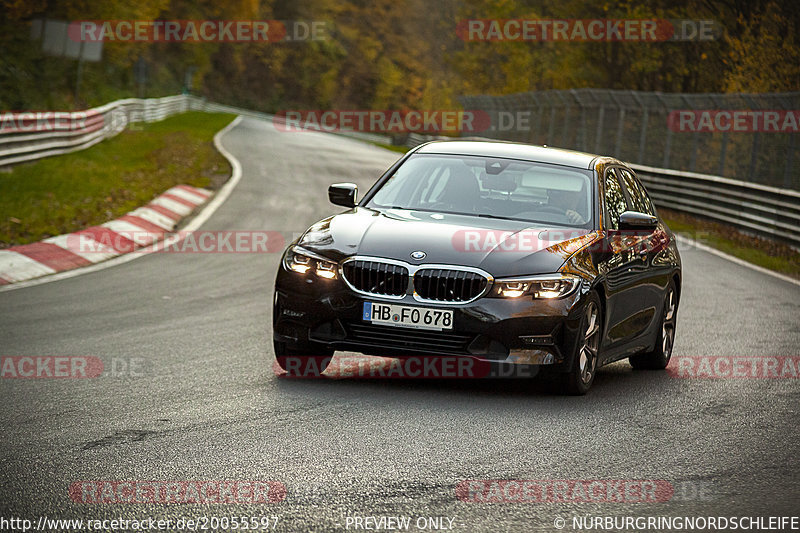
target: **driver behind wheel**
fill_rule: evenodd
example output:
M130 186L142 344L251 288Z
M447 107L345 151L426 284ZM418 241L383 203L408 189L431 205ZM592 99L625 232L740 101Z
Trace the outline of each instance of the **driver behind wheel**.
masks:
M548 190L548 205L554 206L564 211L566 217L571 224L582 225L587 222L586 218L579 213L582 209L584 195L583 191Z
M443 191L438 199L438 204L446 208L459 212L476 212L477 206L480 200L480 190L478 182L476 178L472 173L465 169L455 168L451 168Z

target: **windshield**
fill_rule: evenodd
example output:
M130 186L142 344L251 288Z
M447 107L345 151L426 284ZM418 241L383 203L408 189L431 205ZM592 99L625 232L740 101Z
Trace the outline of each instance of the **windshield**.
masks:
M427 154L411 155L370 199L365 207L405 209L512 219L541 223L579 227L590 229L593 225L591 171L524 161L476 156L458 156Z

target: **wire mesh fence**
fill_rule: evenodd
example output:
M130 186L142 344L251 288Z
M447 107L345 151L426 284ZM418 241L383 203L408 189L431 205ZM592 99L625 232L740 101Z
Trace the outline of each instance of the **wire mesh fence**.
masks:
M767 94L684 94L595 89L576 89L532 92L500 96L463 96L460 100L465 109L483 111L491 117L491 129L480 134L486 137L573 149L614 156L634 164L711 174L778 187L800 190L800 162L796 161L800 113L800 92Z

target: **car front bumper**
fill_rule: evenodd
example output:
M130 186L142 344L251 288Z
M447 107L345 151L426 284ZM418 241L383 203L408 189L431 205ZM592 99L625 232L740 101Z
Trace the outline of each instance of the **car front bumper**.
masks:
M300 350L315 345L334 349L388 357L421 356L462 356L490 362L529 365L551 365L555 369L567 370L571 366L584 300L585 286L563 299L533 299L529 295L512 299L483 297L466 304L436 304L419 302L409 295L402 299L386 299L363 296L354 292L340 279L329 280L287 271L281 268L276 279L273 319L274 338ZM425 308L453 309L453 329L440 331L395 326L375 325L363 320L362 310L364 301L388 303Z

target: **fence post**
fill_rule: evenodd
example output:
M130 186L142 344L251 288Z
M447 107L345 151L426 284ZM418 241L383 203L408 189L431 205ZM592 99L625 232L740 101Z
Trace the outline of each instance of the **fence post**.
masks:
M788 142L786 148L786 163L784 169L783 183L785 188L790 189L792 188L792 175L793 160L795 145L795 139L796 133L788 133ZM781 97L780 100L782 108L788 112L792 112L793 105L791 101L786 99L785 97ZM796 184L796 188L800 184Z
M515 100L515 112L516 114L514 118L516 127L518 131L518 134L514 141L522 142L526 142L530 135L531 128L530 117L530 107L528 104L528 99L525 94L519 94ZM527 131L523 130L520 123L523 113L527 113Z
M758 158L758 154L760 150L760 133L756 130L753 135L753 142L751 150L751 157L747 179L754 182L756 181L756 174ZM747 95L743 95L743 97L749 105L751 110L755 110L756 108L752 99Z
M655 92L655 96L656 96L661 105L660 111L664 112L664 116L666 120L662 121L662 126L666 128L666 135L663 162L662 167L666 168L669 163L672 140L672 130L669 126L669 116L671 112L671 108L670 107L663 97L661 92Z
M535 133L532 139L531 139L534 144L539 144L540 142L542 122L542 116L544 113L544 107L537 96L532 92L531 94L536 102L538 109L535 129Z
M564 110L564 120L562 132L562 141L560 146L563 148L570 148L569 143L569 122L571 107L565 99L563 95L563 91L555 91L556 95L560 101Z
M622 140L623 131L625 115L626 110L624 106L620 106L619 111L619 117L616 136L615 144L614 157L620 157L620 153Z
M580 117L579 121L580 125L578 134L575 140L575 148L582 151L586 151L586 112L584 104L581 100L576 90L572 89L570 93L579 107L580 111Z
M615 96L615 91L611 90L608 93L613 102L616 107L618 115L618 122L613 155L615 157L619 157L620 148L625 114L625 109L624 107Z
M644 152L644 148L646 141L647 126L649 118L649 110L641 100L635 91L631 91L633 97L640 105L643 111L642 122L639 139L639 147L637 157L638 164L643 164Z
M689 166L691 171L696 171L696 158L698 149L699 141L699 132L695 131L693 135L692 145L690 157L690 164ZM695 107L689 100L686 95L680 95L681 100L685 103L685 109L694 109Z
M784 171L784 187L788 189L792 188L792 171L794 150L795 138L796 134L788 133L789 138L787 150L787 156L786 163Z
M690 170L695 172L696 168L696 164L699 142L699 132L695 131L693 134L690 163Z
M599 154L601 150L601 140L603 131L603 127L604 113L605 108L602 103L599 108L598 115L598 122L596 130L595 146L594 151L595 153Z
M724 176L724 171L727 148L728 138L728 132L726 129L722 134L721 141L719 161L717 172L720 176ZM725 105L721 106L718 100L716 94L710 94L709 96L714 104L716 109L723 109Z
M724 171L728 139L728 132L724 131L722 135L720 151L720 156L718 168L718 175L724 176Z

